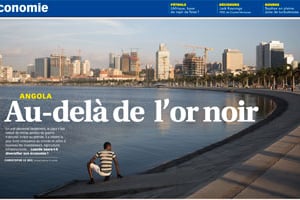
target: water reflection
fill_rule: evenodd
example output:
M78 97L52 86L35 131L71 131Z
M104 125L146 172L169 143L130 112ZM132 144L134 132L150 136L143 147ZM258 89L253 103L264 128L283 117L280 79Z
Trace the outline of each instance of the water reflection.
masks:
M170 105L166 110L162 110L162 116L163 122L156 123L156 127L157 127L161 134L166 134L167 132L167 130L169 130L171 126L171 121L169 115L170 109ZM154 99L158 100L169 99L170 97L170 90L166 88L158 88L156 94L156 98ZM153 111L155 109L154 107ZM171 100L172 102L172 99Z

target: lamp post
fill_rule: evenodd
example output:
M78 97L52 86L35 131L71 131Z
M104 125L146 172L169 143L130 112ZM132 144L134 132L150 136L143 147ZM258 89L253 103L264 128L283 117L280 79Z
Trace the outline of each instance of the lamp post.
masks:
M291 91L293 92L295 88L295 78L292 66L288 65L287 66L287 71L290 71L292 76L292 80Z
M292 74L292 93L294 91L295 87L295 77L293 72Z

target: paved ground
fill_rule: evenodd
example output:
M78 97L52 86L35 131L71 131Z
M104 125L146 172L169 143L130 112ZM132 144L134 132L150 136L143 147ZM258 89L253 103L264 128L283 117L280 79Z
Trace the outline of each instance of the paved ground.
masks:
M300 95L287 92L274 92L267 90L237 90L241 93L253 93L273 96L276 102L279 106L277 110L265 120L264 120L228 139L174 161L164 164L143 174L127 177L120 180L115 179L107 183L99 182L92 186L86 184L86 180L82 181L74 181L57 189L37 196L38 197L54 198L61 197L89 197L102 198L106 197L133 198L207 198L211 197L218 198L226 197L230 198L235 197L242 198L275 197L300 197L298 189L300 184L299 165L299 148L300 129L291 132L300 125Z
M246 161L239 165L233 166L230 171L200 189L188 197L191 198L275 198L300 197L300 126L281 139L258 153Z

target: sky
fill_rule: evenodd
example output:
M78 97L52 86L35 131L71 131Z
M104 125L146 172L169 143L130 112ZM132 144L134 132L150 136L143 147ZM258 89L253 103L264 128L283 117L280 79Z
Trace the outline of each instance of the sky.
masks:
M300 60L300 20L279 20L227 19L110 19L81 19L71 18L68 19L0 19L0 53L3 57L3 64L12 66L18 70L25 70L28 64L33 64L36 57L46 57L53 53L62 52L58 49L63 49L64 54L68 56L74 55L78 55L80 50L82 57L91 61L92 68L106 68L108 64L109 52L113 52L120 55L123 51L128 52L132 48L138 48L139 53L142 66L149 64L155 65L155 53L158 49L159 43L165 43L170 51L171 64L181 63L185 53L193 51L185 47L185 45L194 45L213 48L215 49L209 52L209 62L222 62L222 53L226 48L239 49L244 55L244 63L247 65L255 65L256 45L263 41L278 40L284 43L286 53L292 53L296 60ZM200 49L196 50L197 55L203 55L203 51Z

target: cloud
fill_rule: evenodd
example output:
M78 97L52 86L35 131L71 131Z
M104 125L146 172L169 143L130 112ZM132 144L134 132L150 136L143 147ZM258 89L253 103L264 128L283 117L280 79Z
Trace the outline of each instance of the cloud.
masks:
M63 39L66 40L74 38L80 40L88 41L89 37L96 36L103 36L107 35L114 36L123 36L134 35L140 33L140 30L136 27L132 28L120 21L115 20L101 19L56 19L30 20L20 19L18 20L13 20L9 21L5 20L1 22L0 32L2 33L0 37L0 41L3 39L17 40L25 42L26 41L34 42L38 41L57 40Z

